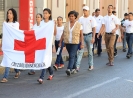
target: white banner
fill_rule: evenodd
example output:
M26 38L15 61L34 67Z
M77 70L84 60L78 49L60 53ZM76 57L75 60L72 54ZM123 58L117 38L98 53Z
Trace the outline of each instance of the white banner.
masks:
M14 68L19 69L35 69L35 70L47 68L50 66L51 66L52 58L52 43L54 28L54 22L52 21L48 22L48 23L41 27L36 30L32 30L28 31L18 30L12 27L5 22L3 24L3 34L2 43L3 59L1 63L1 66Z

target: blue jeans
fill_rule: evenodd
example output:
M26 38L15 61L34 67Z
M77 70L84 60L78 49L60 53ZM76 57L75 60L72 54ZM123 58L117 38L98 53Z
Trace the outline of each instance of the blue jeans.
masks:
M46 73L46 69L42 69L42 71L40 76L41 80L42 78L43 80ZM53 71L51 67L50 67L48 68L47 68L49 72L50 75L53 75Z
M10 69L10 67L5 67L5 71L3 77L4 78L8 78ZM17 74L19 71L19 69L14 69L14 70Z
M73 70L71 69L76 69L76 65L74 64L76 59L77 50L78 48L78 44L66 44L66 48L68 52L69 56L69 61L67 69Z
M77 51L77 54L75 63L76 67L80 67L81 62L84 51L84 49L81 49Z
M133 38L133 33L126 33L126 37L128 48L128 53L126 54L132 54L132 50Z
M64 64L64 62L62 58L62 51L64 46L64 42L62 42L61 49L59 55L58 54L56 60L55 65L56 63L59 67L60 64ZM56 52L57 52L59 45L58 47L59 41L56 41L55 39L55 44Z
M124 32L124 38L122 39L123 49L126 49L126 32Z
M91 42L92 38L92 34L88 34L90 35L85 35L84 38L84 42L86 45L88 52L88 62L89 66L93 66L93 54L91 45L93 44Z

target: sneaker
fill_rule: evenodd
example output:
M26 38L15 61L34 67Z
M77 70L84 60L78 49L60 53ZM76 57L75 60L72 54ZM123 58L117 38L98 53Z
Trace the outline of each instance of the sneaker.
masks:
M71 74L76 74L77 73L76 69L72 69Z
M123 52L126 52L126 49L123 49Z
M81 67L77 67L76 70L78 72L79 72L79 68Z
M111 61L109 66L114 66L114 63L112 62Z
M16 74L14 77L15 79L19 78L21 72L20 71L17 73Z
M89 69L87 70L91 70L89 71L93 70L93 66L89 66Z
M40 83L38 84L43 84L43 80L41 79L36 80Z
M60 66L58 68L60 69L64 67L64 64L60 64Z
M50 75L47 80L52 80L54 76L55 75Z
M132 55L128 54L125 56L129 59L131 56Z
M114 53L114 57L118 56L117 55L117 53Z
M28 72L28 75L35 75L35 72Z
M70 69L68 69L67 68L66 73L69 77L71 74L71 73Z
M57 71L58 69L58 65L56 64L52 67Z
M3 78L0 82L3 83L5 83L9 81L5 78Z

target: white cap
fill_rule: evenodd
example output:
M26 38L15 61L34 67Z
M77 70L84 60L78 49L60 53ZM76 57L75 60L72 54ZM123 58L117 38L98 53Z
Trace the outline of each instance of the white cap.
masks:
M89 7L88 6L84 6L83 9L84 10L89 10Z

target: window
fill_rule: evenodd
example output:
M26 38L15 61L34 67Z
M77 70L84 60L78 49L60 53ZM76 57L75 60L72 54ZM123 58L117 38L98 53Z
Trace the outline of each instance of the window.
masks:
M3 11L4 9L4 4L5 0L0 0L0 11Z

